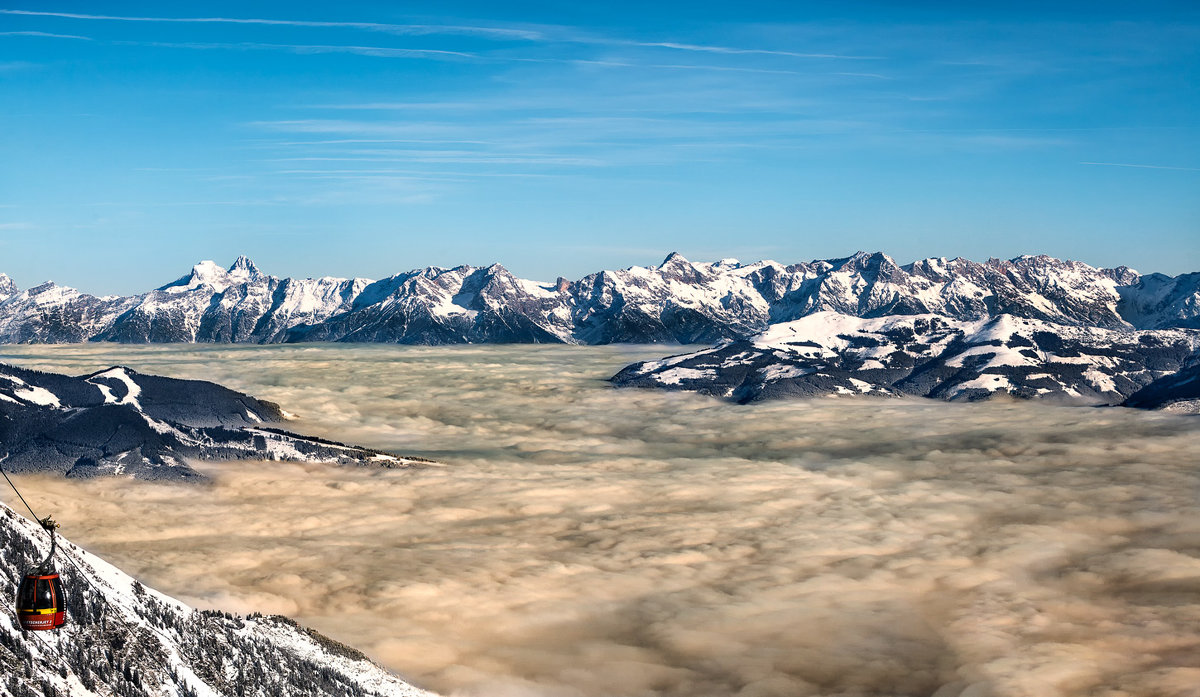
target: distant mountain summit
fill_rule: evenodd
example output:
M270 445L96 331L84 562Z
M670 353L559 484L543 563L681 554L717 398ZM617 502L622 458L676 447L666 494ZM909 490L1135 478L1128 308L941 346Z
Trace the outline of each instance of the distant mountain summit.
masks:
M744 264L734 259L695 263L674 252L657 266L600 271L573 282L562 277L552 285L517 278L501 265L418 268L380 280L330 278L297 279L268 276L244 255L227 268L204 260L173 282L139 295L96 297L50 282L21 291L0 273L0 343L159 342L276 343L308 341L377 342L410 344L533 343L712 342L755 335L772 325L827 311L865 318L933 314L967 322L1004 314L1065 325L1128 329L1200 328L1200 273L1143 276L1125 266L1106 270L1040 255L979 262L962 259L929 258L901 266L883 252L859 252L848 257L785 265L770 260Z
M233 265L226 270L212 261L202 261L194 266L189 274L156 290L171 292L183 292L203 287L207 287L222 293L231 286L252 282L264 277L255 265L247 256L239 256Z

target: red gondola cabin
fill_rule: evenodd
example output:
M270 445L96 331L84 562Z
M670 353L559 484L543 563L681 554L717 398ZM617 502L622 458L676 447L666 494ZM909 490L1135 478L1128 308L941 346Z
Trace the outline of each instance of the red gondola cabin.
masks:
M19 586L17 601L17 613L20 626L24 630L48 630L55 629L65 624L66 620L65 611L66 600L59 574L53 571L45 572L36 571L26 575Z

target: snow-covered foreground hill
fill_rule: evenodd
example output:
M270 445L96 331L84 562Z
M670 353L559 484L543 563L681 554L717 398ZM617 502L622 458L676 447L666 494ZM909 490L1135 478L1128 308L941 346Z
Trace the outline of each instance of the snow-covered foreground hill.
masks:
M144 586L99 558L60 539L58 562L68 597L68 624L57 631L21 632L16 626L13 600L22 571L38 563L48 548L48 540L41 529L0 503L0 541L4 574L0 575L0 694L16 697L184 697L432 697L376 665L360 653L279 616L238 617L226 613L200 611Z
M618 385L694 391L744 402L775 398L862 394L886 396L923 396L953 401L985 399L1000 394L1072 403L1117 404L1154 408L1195 400L1195 387L1188 378L1200 363L1200 332L1193 330L1157 330L1137 331L1068 326L1007 315L967 322L930 314L865 319L832 312L823 312L774 326L749 340L726 342L708 350L630 365L611 379Z
M330 278L296 279L266 275L244 256L227 269L206 260L182 277L155 290L126 297L96 297L50 282L22 291L0 273L0 343L70 343L90 341L137 343L200 342L271 343L326 341L420 344L497 343L706 343L754 334L773 325L827 310L858 317L935 314L965 321L1006 314L1068 325L1125 328L1197 327L1200 322L1200 272L1172 277L1156 274L1142 275L1125 267L1105 269L1039 255L978 263L964 259L929 258L901 266L885 254L860 252L848 257L791 264L766 261L744 264L732 259L711 263L693 262L673 253L657 266L598 271L576 281L537 282L518 278L502 266L415 269L380 280Z
M414 460L322 439L308 437L271 427L285 419L279 406L202 380L185 380L149 375L119 366L76 377L0 364L0 460L10 472L50 471L72 477L123 475L146 479L188 479L201 477L188 463L188 459L223 460L258 459L397 467L415 464Z

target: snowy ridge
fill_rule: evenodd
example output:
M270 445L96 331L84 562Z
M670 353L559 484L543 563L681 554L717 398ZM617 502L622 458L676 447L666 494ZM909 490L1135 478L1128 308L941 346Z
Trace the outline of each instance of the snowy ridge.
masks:
M244 256L227 268L205 260L175 281L150 292L128 297L97 298L50 282L21 292L0 274L0 343L68 343L96 340L138 343L171 342L277 343L303 341L344 341L428 344L503 342L537 343L710 342L756 334L770 326L827 310L858 317L934 314L961 320L975 320L1005 314L1073 326L1147 329L1200 326L1200 274L1143 276L1125 267L1102 269L1040 255L979 262L962 259L929 258L901 266L885 254L860 252L848 257L785 265L770 260L744 264L732 258L710 263L692 261L671 253L660 265L594 273L574 282L561 277L552 285L518 278L501 266L416 269L377 281L338 278L294 279L266 275Z
M137 697L189 695L215 697L240 695L266 697L433 697L370 662L365 656L283 618L252 615L244 618L217 612L196 610L170 597L147 588L103 560L60 538L57 566L63 577L68 599L68 624L53 632L22 633L16 626L13 600L20 571L34 566L49 549L44 531L0 503L0 540L4 547L4 574L0 574L0 690L14 697L106 697L117 694Z
M283 431L269 426L286 418L277 406L208 382L173 379L139 373L124 367L116 367L78 378L23 369L0 364L0 442L9 471L52 471L71 477L120 475L151 479L189 479L201 477L187 462L193 458L218 460L251 459L390 467L410 466L428 462Z
M987 399L998 394L1088 404L1120 404L1141 392L1144 403L1130 401L1131 406L1160 406L1181 397L1170 391L1151 401L1144 390L1154 385L1179 384L1181 390L1192 383L1179 379L1180 372L1200 366L1200 330L1131 330L1070 326L1010 315L967 321L930 314L864 319L826 310L775 326L747 340L730 341L704 351L631 365L612 378L617 385L694 391L744 402L781 397L804 397L846 394L930 397L954 401Z

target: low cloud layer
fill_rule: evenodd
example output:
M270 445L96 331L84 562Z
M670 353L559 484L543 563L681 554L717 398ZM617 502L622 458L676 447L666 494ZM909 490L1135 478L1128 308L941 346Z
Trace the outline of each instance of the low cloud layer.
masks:
M64 532L155 587L202 606L288 614L360 649L421 684L453 695L488 697L902 695L950 697L1089 695L1190 695L1200 678L1200 463L1198 419L1115 409L1058 408L1025 403L970 405L851 400L736 406L690 395L610 389L598 379L659 350L609 347L41 347L5 347L6 360L79 373L116 362L176 376L209 378L272 400L301 416L296 428L347 441L438 458L444 466L400 471L242 463L205 467L216 479L206 488L111 480L84 482L22 478L26 492L64 523Z

